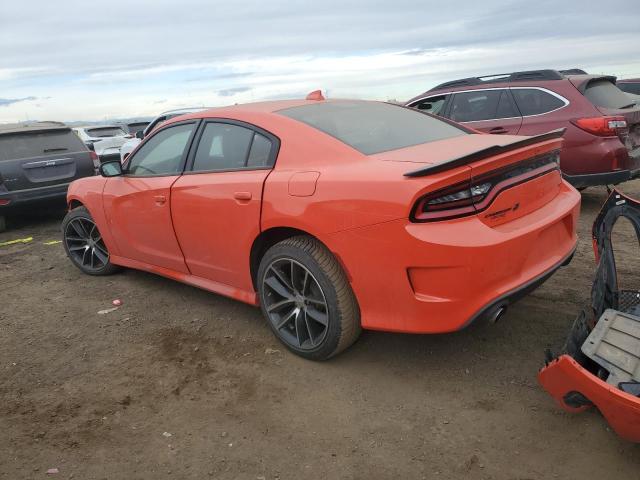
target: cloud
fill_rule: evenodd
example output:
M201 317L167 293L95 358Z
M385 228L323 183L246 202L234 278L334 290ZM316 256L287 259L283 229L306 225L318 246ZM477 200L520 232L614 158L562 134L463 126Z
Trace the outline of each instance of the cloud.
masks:
M227 97L237 95L235 94L246 92L250 90L250 88L248 87L235 87L231 88L225 89L218 91L218 95L222 97Z
M37 98L33 96L29 96L27 97L11 99L6 99L0 98L0 107L7 107L14 104L21 102L28 101L32 101L37 100Z
M208 0L138 0L134 8L145 15L109 15L104 12L88 15L84 0L65 0L65 9L56 2L42 0L0 1L0 92L9 99L52 96L35 115L64 120L150 115L158 113L158 102L166 99L165 107L224 104L294 96L320 87L334 96L407 99L440 82L455 78L537 68L578 68L627 76L640 76L640 60L636 52L640 41L640 14L636 0L619 0L615 6L602 2L585 5L583 0L498 1L459 0L453 4L421 0L325 0L311 8L304 0L246 0L242 2L212 2ZM24 118L35 107L28 102L5 104L0 113L0 122ZM109 0L109 12L131 12L131 0Z

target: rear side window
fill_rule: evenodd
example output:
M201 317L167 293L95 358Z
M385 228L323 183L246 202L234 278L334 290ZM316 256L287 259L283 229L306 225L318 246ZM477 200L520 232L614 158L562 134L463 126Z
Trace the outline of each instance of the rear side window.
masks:
M86 129L87 134L92 137L103 138L108 138L118 136L122 136L127 135L125 131L118 127L102 127L96 128Z
M411 105L411 107L434 115L440 115L447 99L448 95L440 95L442 96L431 97L420 101Z
M518 88L516 89L512 89L512 93L516 101L518 108L523 116L537 115L547 113L565 106L565 102L559 98L545 91L537 89Z
M622 108L633 105L631 99L615 85L611 81L603 79L590 81L586 87L584 95L594 106L615 109Z
M63 131L35 132L0 135L0 160L20 159L53 155L73 152L86 151L87 149L83 142L74 134L69 130L61 130Z
M270 160L271 156L272 142L267 138L255 132L247 163L247 167L264 167L271 166L271 162Z
M248 168L262 168L270 166L272 142L264 136L255 132L251 129L237 125L211 122L206 125L197 148L193 165L193 171L210 171L233 170Z
M488 90L468 92L459 92L454 94L450 114L450 118L455 121L462 122L468 122L490 120L502 118L518 117L520 115L516 110L508 91L503 89L495 89L493 90Z
M640 82L636 82L638 83L619 83L617 84L618 88L625 92L630 93L637 95L640 95Z
M283 115L306 124L333 137L366 155L388 151L468 134L464 130L446 122L412 109L381 102L349 101L330 101L284 109L277 112Z

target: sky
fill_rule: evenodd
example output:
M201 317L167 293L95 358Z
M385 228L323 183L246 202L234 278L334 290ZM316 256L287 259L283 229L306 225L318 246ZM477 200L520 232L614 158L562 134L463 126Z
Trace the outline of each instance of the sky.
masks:
M640 77L640 10L636 0L619 0L615 2L585 2L581 0L546 1L408 0L378 1L325 0L315 2L291 0L244 0L240 2L212 0L116 0L87 2L75 0L3 0L0 7L0 123L30 120L101 121L117 118L152 116L170 109L193 106L216 106L264 100L303 97L310 91L321 88L329 98L354 98L407 100L441 82L463 77L542 68L582 68L589 72L614 74L621 78Z

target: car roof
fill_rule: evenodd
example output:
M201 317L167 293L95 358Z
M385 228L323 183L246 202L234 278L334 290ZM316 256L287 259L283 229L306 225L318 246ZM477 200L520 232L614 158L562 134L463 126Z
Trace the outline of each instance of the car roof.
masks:
M234 112L243 113L275 113L281 110L294 107L324 103L342 102L346 101L353 102L372 102L374 101L347 99L326 99L324 100L283 100L256 102L213 108L205 111L203 117L216 117L226 113L233 114Z
M172 114L189 113L207 110L212 108L214 107L205 107L199 106L201 107L187 107L169 110L161 113L157 116L164 116L162 115Z
M39 121L41 122L18 123L0 124L0 134L6 134L19 133L43 131L62 130L70 130L69 126L62 122L52 121Z
M540 87L552 89L556 85L569 81L578 89L583 88L591 81L597 79L608 80L616 84L616 76L589 74L577 69L559 71L553 70L544 70L528 71L478 77L471 77L442 83L410 99L406 104L431 96L451 92L461 92L467 90L473 90L495 88L520 87Z

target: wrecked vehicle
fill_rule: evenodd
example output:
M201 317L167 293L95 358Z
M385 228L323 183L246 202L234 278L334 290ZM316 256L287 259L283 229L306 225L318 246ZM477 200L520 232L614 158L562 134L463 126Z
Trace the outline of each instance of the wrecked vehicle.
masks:
M614 431L621 437L632 442L640 442L640 291L620 289L612 245L611 234L616 223L621 217L627 218L632 224L640 241L640 202L626 196L614 189L596 219L593 228L593 242L597 265L591 296L591 305L580 313L573 325L561 355L555 357L547 350L546 366L538 373L539 382L567 412L580 412L595 406L600 411Z

